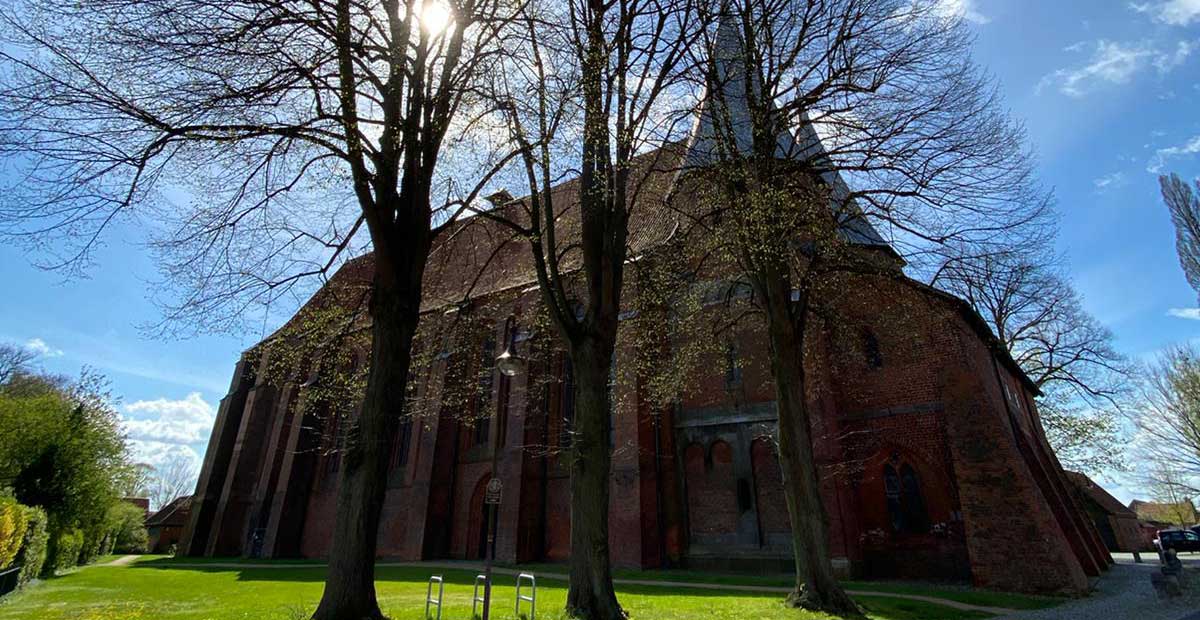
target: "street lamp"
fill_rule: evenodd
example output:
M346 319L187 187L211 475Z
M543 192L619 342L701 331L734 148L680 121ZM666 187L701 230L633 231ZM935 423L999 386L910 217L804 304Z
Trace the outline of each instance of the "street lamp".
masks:
M516 352L515 318L511 316L507 319L505 328L506 346L504 350L495 360L495 364L501 375L496 431L493 435L494 439L491 468L492 476L485 489L484 503L488 507L485 553L483 611L481 620L489 620L490 612L492 567L495 554L496 522L502 494L502 482L498 475L499 458L505 442L507 413L511 378L519 374L524 368L524 361Z
M517 356L511 346L507 348L496 358L496 365L499 371L506 377L513 377L519 374L522 369L524 360Z

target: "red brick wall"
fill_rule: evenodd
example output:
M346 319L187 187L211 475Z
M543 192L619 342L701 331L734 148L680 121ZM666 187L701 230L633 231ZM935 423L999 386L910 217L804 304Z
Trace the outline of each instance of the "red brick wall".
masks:
M685 450L685 464L687 477L689 520L693 540L709 539L736 532L738 518L736 488L732 465L732 452L729 443L718 441L707 448L707 459L704 446L692 444Z
M769 544L770 540L790 535L790 521L783 493L782 476L777 456L770 439L759 438L752 443L751 453L754 475L756 502L761 533Z
M822 300L833 308L812 324L806 357L814 439L833 552L861 564L913 575L917 565L948 557L952 573L969 554L972 578L982 586L1048 592L1076 592L1085 581L1066 526L1075 521L1067 504L1053 500L1056 462L1043 456L1028 457L1017 445L991 354L977 335L946 301L892 280L862 278L849 280ZM618 348L618 375L610 513L610 547L615 565L645 566L686 553L685 506L693 538L714 540L738 530L739 513L733 449L749 449L759 527L768 544L785 538L789 528L777 461L763 440L738 448L724 442L689 446L682 454L683 471L675 471L674 420L667 414L657 439L663 452L656 461L654 428L634 370L633 352L625 334ZM448 539L443 555L472 558L477 552L481 516L480 489L490 474L490 456L461 437L454 449L458 412L437 411L415 426L409 464L402 482L388 493L381 530L379 555L412 559L431 555L426 533L431 524L449 524ZM536 552L550 561L566 559L569 549L569 483L560 456L525 449L543 434L557 447L561 403L552 387L546 414L530 395L523 380L512 385L507 444L499 474L506 484L497 549L500 558L523 558ZM724 351L714 346L699 363L680 404L683 410L761 405L774 399L762 330L752 318L734 327L741 357L741 385L726 384ZM881 477L883 463L894 459L916 469L930 522L950 524L937 536L864 540L863 533L890 528ZM300 548L307 557L327 555L333 523L334 485L314 475ZM1022 434L1039 446L1044 440L1033 411L1016 419ZM430 371L425 401L436 403L445 369L441 361ZM1017 570L1011 558L1023 548L1039 560ZM1025 389L1011 375L1000 373L1013 391ZM516 532L525 527L538 527L540 539ZM1076 531L1075 547L1087 548L1086 536ZM869 350L867 334L877 342L877 359ZM259 471L238 472L234 476L257 478ZM678 497L680 477L686 483L686 497ZM550 361L545 372L560 372Z

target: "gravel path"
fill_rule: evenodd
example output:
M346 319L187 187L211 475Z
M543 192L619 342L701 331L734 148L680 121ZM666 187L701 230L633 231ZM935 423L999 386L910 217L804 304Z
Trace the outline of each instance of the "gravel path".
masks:
M1185 560L1185 564L1191 565L1191 586L1184 597L1162 601L1158 599L1151 584L1151 574L1160 569L1154 554L1143 554L1144 564L1136 564L1129 558L1116 555L1117 563L1097 581L1094 592L1088 598L1047 609L1018 612L1002 616L996 620L1200 620L1200 580L1195 567L1198 563Z

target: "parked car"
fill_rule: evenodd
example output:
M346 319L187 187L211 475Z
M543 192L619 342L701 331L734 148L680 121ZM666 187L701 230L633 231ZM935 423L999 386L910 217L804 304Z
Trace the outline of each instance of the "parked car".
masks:
M1165 551L1173 548L1177 552L1200 552L1200 533L1190 530L1159 530L1156 538L1155 543L1159 550Z

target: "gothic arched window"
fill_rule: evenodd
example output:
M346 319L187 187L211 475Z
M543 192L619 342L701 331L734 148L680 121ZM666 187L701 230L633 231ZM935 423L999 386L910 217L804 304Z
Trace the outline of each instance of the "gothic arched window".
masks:
M885 496L890 523L894 533L924 533L929 531L929 521L918 477L912 466L906 463L898 469L890 463L884 466L883 476Z
M494 378L496 350L497 345L495 335L490 333L484 341L480 350L479 373L475 408L474 445L487 445L490 435L491 414L490 407L492 396Z
M736 341L731 340L726 343L725 356L725 383L726 389L732 389L742 384L742 368L739 348Z
M867 364L872 368L881 368L883 365L883 358L881 353L880 344L875 334L870 329L864 329L862 333L863 351Z
M901 500L902 493L900 480L894 467L889 464L884 467L883 481L888 513L893 531L898 532L905 531L904 513Z
M904 464L900 471L900 478L902 493L902 502L905 515L905 521L911 532L927 532L929 528L929 520L916 472L909 464Z

